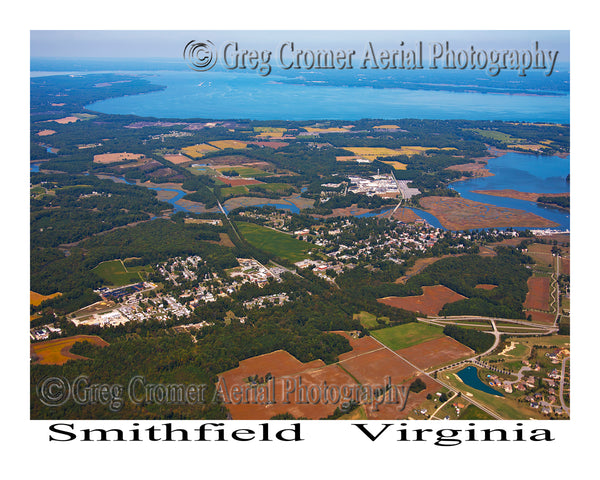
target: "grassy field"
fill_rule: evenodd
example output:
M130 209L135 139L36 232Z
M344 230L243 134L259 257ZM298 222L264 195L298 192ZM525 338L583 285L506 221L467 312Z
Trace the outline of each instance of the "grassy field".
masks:
M414 345L443 336L443 328L419 322L415 322L374 331L370 334L392 350L397 350Z
M493 420L493 417L488 414L479 408L472 404L469 404L464 410L461 414L459 418L461 420Z
M234 171L238 173L240 177L252 177L250 178L265 176L270 176L271 174L257 168L244 166L237 166L231 167L223 166L225 167L220 167L216 169L220 173L228 171Z
M376 328L379 324L376 316L365 311L363 311L357 314L354 314L353 318L359 320L362 326L368 329ZM389 323L389 317L380 317L380 320L384 321L385 323Z
M278 232L252 223L240 222L235 222L240 232L249 243L258 248L281 258L286 259L294 263L307 258L307 252L318 248L313 245L303 241L295 239L293 236Z
M508 134L494 130L472 129L467 129L474 132L482 136L482 137L489 138L507 143L511 142L516 143L523 142L524 140L519 138L513 137Z
M138 282L144 280L143 276L143 272L146 272L145 267L132 267L126 268L121 260L117 259L118 260L105 261L96 266L92 271L102 278L108 285L115 286L120 286Z

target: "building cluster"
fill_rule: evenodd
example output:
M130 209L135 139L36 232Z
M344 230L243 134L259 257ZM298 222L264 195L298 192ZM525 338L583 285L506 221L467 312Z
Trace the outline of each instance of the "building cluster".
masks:
M352 175L348 177L351 183L349 190L351 193L362 194L369 196L377 195L382 196L398 195L400 191L396 180L392 174L378 174L371 177L364 177Z

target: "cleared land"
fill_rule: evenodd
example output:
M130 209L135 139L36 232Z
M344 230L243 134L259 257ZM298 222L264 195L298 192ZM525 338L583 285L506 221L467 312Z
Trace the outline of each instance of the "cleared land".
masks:
M219 141L215 141L207 142L211 145L221 150L229 148L232 149L245 149L248 143L237 140L221 140Z
M144 280L142 272L145 271L144 267L131 267L127 268L122 261L117 259L118 260L104 261L91 270L104 280L108 285L115 286L120 286L129 284L139 282Z
M252 223L240 222L235 222L240 232L249 243L260 249L278 256L278 257L286 259L294 263L307 258L307 253L315 248L312 244L296 239L293 236L278 232Z
M474 287L477 288L485 290L492 290L497 287L497 285L491 284L478 284Z
M423 294L418 296L400 297L387 297L377 300L380 302L394 307L427 315L437 315L446 303L451 303L467 298L442 285L435 286L422 286Z
M540 310L546 313L550 312L550 277L530 277L527 282L528 292L523 306L525 310ZM538 319L544 321L548 321L547 315L537 315ZM554 316L552 313L550 317L553 322ZM539 312L526 312L532 314L533 319L533 313L541 313Z
M459 230L504 227L521 227L540 228L557 227L556 223L531 213L522 210L505 208L457 197L437 197L433 196L420 199L421 206L435 216L446 229L453 230Z
M443 337L443 327L435 326L419 322L413 322L405 324L373 331L371 335L388 347L395 351L413 346L423 342Z
M95 345L103 347L110 345L99 336L81 335L45 341L31 344L30 350L32 358L36 363L47 365L61 365L65 363L69 360L85 359L87 358L70 353L70 349L76 342L83 341L87 341Z
M448 167L445 169L461 172L470 172L473 177L483 177L494 176L487 168L487 162L481 161L475 163L470 163L454 165Z
M186 163L191 161L190 158L184 155L178 154L166 154L168 155L164 155L164 158L169 161L175 164L179 164Z
M451 338L443 335L442 337L420 343L397 351L401 356L422 369L430 368L446 364L473 356L476 353L471 349Z
M56 133L56 131L48 129L47 129L37 132L38 137L39 136L48 136L52 135Z
M120 162L127 160L137 160L145 156L142 154L137 154L125 152L119 153L111 153L95 155L93 161L94 163L105 164Z
M30 305L36 306L40 305L43 301L54 298L61 295L61 293L57 292L53 294L48 295L44 295L37 293L33 291L30 291Z
M203 144L198 144L182 148L182 152L188 156L194 158L199 158L203 157L206 153L219 150L217 148L211 145Z

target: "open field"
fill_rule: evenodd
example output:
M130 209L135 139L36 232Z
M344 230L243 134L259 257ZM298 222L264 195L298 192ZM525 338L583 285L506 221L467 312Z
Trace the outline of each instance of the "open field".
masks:
M280 141L249 141L248 144L256 145L260 147L266 147L270 148L277 149L285 147L289 145L289 143ZM261 134L261 138L264 135L275 135L273 134Z
M260 249L278 256L278 257L286 259L294 263L307 258L307 253L316 248L314 245L294 238L293 236L278 232L252 223L240 222L235 222L240 232L249 243Z
M127 268L121 260L117 259L116 260L106 261L101 263L91 270L104 280L108 285L115 286L120 286L143 281L142 273L146 269L143 267L131 267Z
M203 144L198 144L182 148L182 152L188 156L194 158L199 158L203 157L206 153L219 150L217 148L211 145Z
M485 138L489 138L500 141L506 143L510 142L517 143L524 141L523 139L517 138L505 133L495 130L486 130L475 128L467 129L480 135Z
M504 197L533 202L536 202L540 196L553 197L559 197L570 196L570 192L562 193L542 193L522 192L510 189L503 189L501 190L473 190L473 194L474 193L500 197Z
M345 150L347 150L360 157L367 160L373 160L384 157L401 155L400 154L399 150L396 150L384 147L341 147Z
M57 292L53 294L49 295L44 295L37 293L33 291L30 291L30 305L36 306L40 305L43 301L54 298L61 295L61 292Z
M408 363L389 350L384 348L379 349L343 360L340 360L340 364L358 380L362 385L380 386L384 384L387 377L391 377L391 383L398 384L404 383L419 373Z
M485 290L492 290L497 287L497 285L491 284L478 284L474 287L477 288Z
M175 164L180 164L184 163L191 162L190 158L184 155L178 154L167 154L162 156L169 161Z
M220 140L216 141L212 141L207 143L221 150L229 148L232 149L245 149L248 143L237 140Z
M443 336L438 338L420 343L397 351L401 356L422 369L426 369L446 364L473 356L476 353L471 349L451 338L446 336Z
M404 276L397 279L394 283L400 283L404 284L410 278L415 275L419 273L428 266L434 263L439 260L452 256L453 255L442 255L444 256L418 258L415 262L413 266L409 267Z
M219 171L219 173L223 173L225 171L234 171L238 173L242 177L253 177L270 176L271 174L260 169L254 167L237 165L237 166L224 167L224 166L215 167L215 170Z
M45 122L55 122L61 124L65 124L74 123L78 121L83 120L82 119L76 116L68 116L58 119L48 120Z
M443 337L443 327L439 327L420 322L414 322L373 331L371 335L391 349L397 351L431 340Z
M458 301L467 298L442 285L435 286L422 286L423 294L418 296L400 297L386 297L377 300L380 302L398 308L419 313L426 315L437 315L444 305Z
M76 342L83 341L87 341L95 345L103 347L110 345L98 336L92 335L77 335L75 336L44 341L32 344L30 348L31 356L35 363L46 365L61 365L65 363L69 360L85 359L87 358L70 353L70 349Z
M487 162L478 161L480 162L454 165L447 167L446 166L446 170L451 170L461 172L471 172L473 177L483 177L494 176L487 168Z
M383 163L384 163L391 166L396 170L406 170L407 165L403 163L396 161L383 161Z
M363 327L370 329L377 327L379 324L376 316L365 311L353 315L353 319L358 319ZM389 323L389 317L378 317L382 322Z
M255 393L249 393L248 401L236 402L231 397L231 403L226 406L234 419L268 419L277 414L290 413L296 417L304 417L314 419L324 418L331 414L337 406L331 403L318 402L314 404L301 402L296 393L300 392L288 393L292 387L300 386L321 385L325 382L338 385L356 385L353 379L343 369L336 365L325 365L320 359L304 364L285 351L279 350L271 353L254 357L241 361L237 368L219 374L219 384L229 391L235 387ZM247 378L256 375L263 378L269 373L272 374L275 394L274 403L268 404L259 403L258 388L253 389Z
M550 278L546 277L530 277L527 282L528 291L524 305L524 309L531 309L549 311L550 309Z
M125 161L126 160L137 160L145 156L142 154L137 154L125 152L119 153L110 153L95 155L92 163L104 164L108 164Z
M557 227L556 223L526 211L495 206L457 197L437 197L433 196L420 199L421 206L438 218L444 227L451 230L479 229L483 228L522 227L538 228Z
M341 133L350 131L351 126L347 127L325 127L327 128L321 127L303 127L307 132L312 133Z
M37 132L38 137L39 136L48 136L52 135L56 133L56 131L48 129L47 129Z

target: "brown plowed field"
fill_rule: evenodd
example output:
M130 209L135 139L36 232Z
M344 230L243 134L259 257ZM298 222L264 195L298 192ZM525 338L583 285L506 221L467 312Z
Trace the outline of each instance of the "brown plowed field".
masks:
M437 315L446 303L451 303L467 298L442 285L435 286L426 286L422 287L424 293L418 296L400 297L387 297L377 300L380 302L394 307L427 315Z
M181 154L166 154L168 155L164 155L164 158L169 161L175 164L180 164L194 161L191 158Z
M533 311L527 311L526 314L527 316L531 315L532 322L546 324L553 324L555 320L555 314Z
M549 311L550 307L549 303L550 301L550 279L547 277L530 277L527 282L528 291L524 305L524 309L529 309Z
M420 368L425 369L445 364L472 356L476 353L471 349L449 337L445 336L431 340L406 348L398 350L397 353Z
M434 395L436 392L441 390L441 385L426 375L419 374L418 376L425 382L426 389L418 393L409 392L407 400L403 410L399 405L392 403L383 403L376 409L370 405L365 406L368 420L382 420L405 419L410 416L414 418L415 414L413 410L417 408L425 401L428 394ZM407 381L407 386L411 383Z
M497 285L491 284L479 284L474 287L477 288L485 290L492 290L497 287Z
M296 417L304 417L312 419L324 418L333 413L339 403L333 399L329 401L322 397L309 397L309 391L317 391L314 386L321 388L324 384L342 386L356 387L356 383L349 374L337 365L325 365L320 359L304 364L285 351L280 350L241 361L239 366L220 375L217 387L224 391L231 392L229 398L224 399L233 419L257 420L268 419L277 414L290 413ZM257 375L263 377L270 372L274 378L270 384L263 384L265 390L271 385L269 396L260 397L259 389L243 398L236 398L233 394L233 388L239 388L243 391L252 391L246 379L250 376ZM307 387L303 398L301 395L302 387ZM276 402L269 404L269 399Z
M348 359L340 361L340 364L354 376L361 384L373 385L382 385L387 377L391 377L392 383L397 384L402 383L417 374L418 371L408 363L386 348L382 348L365 354L355 356Z
M50 365L61 365L72 359L86 359L86 357L70 353L70 349L77 341L87 341L95 345L103 347L110 345L99 336L81 335L75 336L44 341L31 344L30 349L31 356L35 363Z

